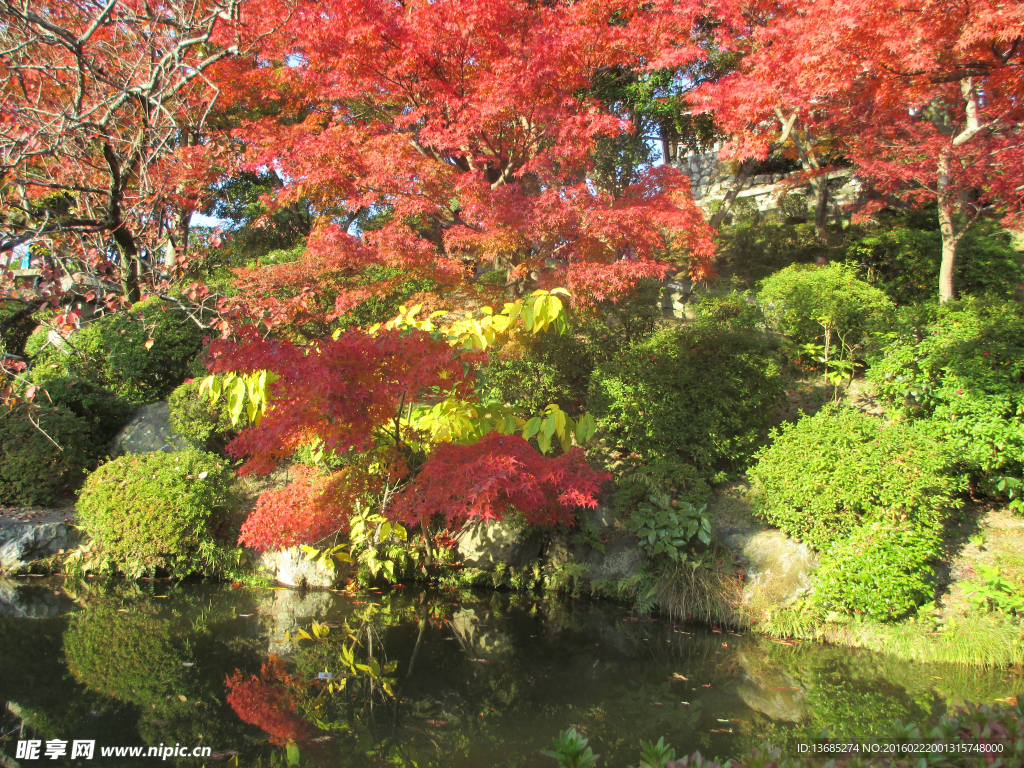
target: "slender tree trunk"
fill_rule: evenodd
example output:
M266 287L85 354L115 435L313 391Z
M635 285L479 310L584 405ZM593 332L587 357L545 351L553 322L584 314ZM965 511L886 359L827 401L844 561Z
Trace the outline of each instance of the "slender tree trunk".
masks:
M712 229L719 229L732 207L738 195L757 163L756 159L750 158L742 162L731 187L723 199L720 208L711 216L710 225Z
M939 157L937 186L938 212L942 245L942 251L939 278L939 303L947 303L955 298L954 274L957 248L959 237L955 230L954 217L954 199L951 188L950 169L950 158L948 153L944 153Z
M816 199L815 228L816 236L819 241L825 242L827 239L827 227L826 229L829 199L828 182L826 177L822 176L817 178L816 185Z

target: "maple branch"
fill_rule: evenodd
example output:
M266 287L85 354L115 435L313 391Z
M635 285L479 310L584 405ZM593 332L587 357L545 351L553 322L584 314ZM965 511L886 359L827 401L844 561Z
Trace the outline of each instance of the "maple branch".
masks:
M978 115L977 95L972 78L967 78L961 81L961 92L966 102L966 108L967 124L965 130L953 138L952 146L960 146L969 141L978 133L988 126L982 124Z

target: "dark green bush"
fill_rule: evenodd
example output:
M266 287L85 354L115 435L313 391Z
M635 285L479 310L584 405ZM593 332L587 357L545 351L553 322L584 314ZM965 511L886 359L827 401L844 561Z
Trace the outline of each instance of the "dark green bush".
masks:
M653 460L632 468L623 468L618 472L615 506L619 513L625 513L635 508L637 504L654 495L667 495L671 498L699 507L707 501L710 495L710 488L699 470L690 464L686 464L673 457L667 457Z
M240 418L238 427L232 425L228 410L226 397L219 398L216 404L212 404L208 393L199 394L200 380L192 380L181 385L172 392L168 399L171 426L175 432L188 440L198 448L221 452L238 429L244 428L244 413Z
M594 364L593 351L586 342L570 330L564 334L551 332L540 335L535 343L525 350L509 345L493 354L487 364L478 370L479 383L478 387L485 401L496 400L514 405L525 413L539 414L547 404L555 403L568 413L578 413L583 407Z
M809 264L826 252L815 236L813 224L790 224L773 217L763 218L742 214L735 224L723 228L716 240L718 244L718 257L721 273L734 275L748 287L752 287L768 276L795 263Z
M173 453L157 452L122 456L103 465L90 475L80 494L77 508L82 527L99 545L103 553L114 561L127 574L136 575L159 566L181 575L207 567L213 557L214 533L227 492L230 471L225 461L214 455L191 449Z
M867 234L851 243L847 251L848 257L861 265L861 271L865 279L883 290L899 303L923 302L936 297L942 245L939 231L917 229L905 226L898 226L889 230ZM1012 247L1009 233L988 222L983 222L967 232L958 245L955 269L955 283L960 294L989 294L1006 298L1012 298L1018 284L1024 281L1024 268L1021 254Z
M754 484L760 516L786 533L807 541L820 550L867 522L907 520L930 526L940 520L949 508L957 506L956 493L963 488L963 480L950 473L956 461L945 442L933 435L926 425L888 422L853 409L827 407L817 414L783 426L773 434L773 442L758 453L757 464L748 471Z
M89 323L66 340L69 354L51 345L44 348L45 334L35 333L26 345L26 353L33 354L41 349L33 367L33 380L40 382L55 378L74 377L87 378L111 390L135 406L163 399L188 375L190 365L201 350L204 332L181 311L170 307L157 297L135 304L131 311L110 315Z
M72 412L63 408L22 406L0 414L0 504L31 504L54 505L61 502L81 484L86 470L94 466L97 452L91 440L88 425Z
M929 564L939 556L939 537L936 526L876 521L856 528L850 535L839 540L824 552L820 568L815 573L816 583L814 600L825 609L847 614L862 614L880 621L889 621L903 617L934 596L933 572Z
M98 453L102 453L117 433L132 416L133 408L128 402L114 393L86 379L78 377L46 379L44 386L46 395L36 395L43 400L47 397L53 405L65 408L83 420L90 430L93 443Z
M644 342L630 346L610 362L597 367L592 377L588 406L611 441L646 460L668 458L697 467L703 474L741 467L762 438L782 394L776 354L766 334L750 329L737 329L706 321L662 330Z
M807 343L825 344L827 324L832 330L833 357L840 356L840 339L851 349L867 341L873 331L885 331L892 319L893 304L883 291L857 278L855 267L846 264L832 263L825 266L795 265L786 268L763 281L757 297L768 320L786 339L794 350Z
M934 430L950 443L956 458L974 474L985 478L1009 472L1019 474L1024 457L1024 309L1017 303L970 298L940 306L936 305L901 312L896 333L866 374L890 408L906 417L928 419Z

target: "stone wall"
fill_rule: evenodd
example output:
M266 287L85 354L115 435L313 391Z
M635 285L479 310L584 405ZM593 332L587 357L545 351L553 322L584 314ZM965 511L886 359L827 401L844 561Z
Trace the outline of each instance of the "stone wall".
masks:
M690 178L694 198L703 208L723 199L733 184L735 177L728 164L718 159L718 146L707 152L690 154L679 159L678 167ZM736 199L752 199L761 211L769 212L777 209L779 200L785 193L807 196L809 209L813 211L814 193L809 185L784 189L782 184L785 180L799 176L801 172L760 174L749 177ZM849 169L841 169L828 174L831 202L845 206L855 204L862 194L862 185Z

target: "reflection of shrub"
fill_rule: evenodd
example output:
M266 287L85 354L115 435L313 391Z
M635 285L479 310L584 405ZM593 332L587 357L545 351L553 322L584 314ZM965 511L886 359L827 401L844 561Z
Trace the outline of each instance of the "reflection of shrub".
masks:
M849 614L863 614L882 621L896 619L910 612L933 596L934 588L929 579L933 572L927 564L939 555L939 539L935 526L875 522L861 526L824 553L821 566L816 573L816 590L814 598L823 608Z
M85 470L92 466L95 460L95 451L91 441L87 425L78 417L64 408L49 407L37 408L22 407L0 414L0 504L56 504L64 496L76 489L83 479Z
M186 573L201 567L200 555L209 555L214 545L215 509L224 499L230 474L224 461L213 455L190 449L176 453L157 452L122 456L99 467L88 479L80 495L78 511L83 529L128 573L137 573L161 565L177 573Z
M705 321L661 331L640 344L634 344L610 362L602 365L593 373L588 407L616 443L649 459L670 457L704 471L738 466L750 455L763 435L781 393L776 357L765 334L747 329L734 329Z
M285 673L283 660L272 655L263 666L260 677L252 676L248 679L238 670L226 681L230 691L226 700L240 719L258 727L270 736L270 743L281 745L308 740L316 735L316 730L296 713L296 700L291 689L296 683Z
M921 426L888 423L855 410L827 408L817 414L783 426L772 443L758 454L758 463L748 472L755 485L760 515L792 537L800 537L822 550L838 536L845 536L866 520L909 520L929 524L940 519L947 508L955 505L954 494L962 485L946 472L954 460L944 445Z
M168 399L171 425L175 432L188 440L198 448L222 449L234 434L235 430L231 423L226 397L219 398L217 404L211 404L209 393L199 394L200 381L194 380L181 385L173 391ZM240 422L238 428L244 427L244 423Z
M90 601L85 610L74 615L63 639L64 660L71 675L88 688L114 700L124 713L126 703L136 705L141 715L138 724L140 736L151 744L161 743L202 744L217 748L229 743L238 750L249 738L245 728L239 726L223 703L223 673L218 665L208 663L211 658L224 658L224 646L211 646L212 639L201 625L197 628L195 614L185 618L176 614L158 613L141 601L130 602L131 612L123 612L120 602Z
M886 231L868 234L854 242L848 250L850 257L860 263L865 276L899 303L920 302L935 298L941 255L941 236L940 232L904 227L896 227ZM981 225L968 231L958 245L955 278L957 289L964 294L995 294L1009 299L1024 276L1021 255L1011 245L1009 233L989 225Z
M832 343L838 343L841 337L850 348L862 343L873 330L885 330L892 313L892 301L879 289L857 278L853 266L833 263L823 267L811 265L794 265L782 270L763 281L758 298L771 324L792 344L798 346L809 343L824 343L826 333L822 322L828 323L833 330Z
M120 429L131 417L132 409L127 401L110 391L86 379L80 378L58 378L46 380L44 389L53 404L67 409L83 420L91 431L93 441L98 450L109 444Z
M73 352L68 354L51 346L42 351L33 368L33 377L37 382L68 376L88 377L136 405L157 401L167 396L187 375L191 361L200 351L204 332L181 311L169 308L157 297L136 304L130 312L114 314L89 323L70 337L66 343ZM26 346L38 349L44 339L35 333Z
M940 306L933 306L903 315L895 338L867 372L882 398L894 409L908 416L928 418L933 429L951 443L958 460L972 471L985 475L1020 472L1024 448L1024 311L1015 302L1000 303L969 299Z

